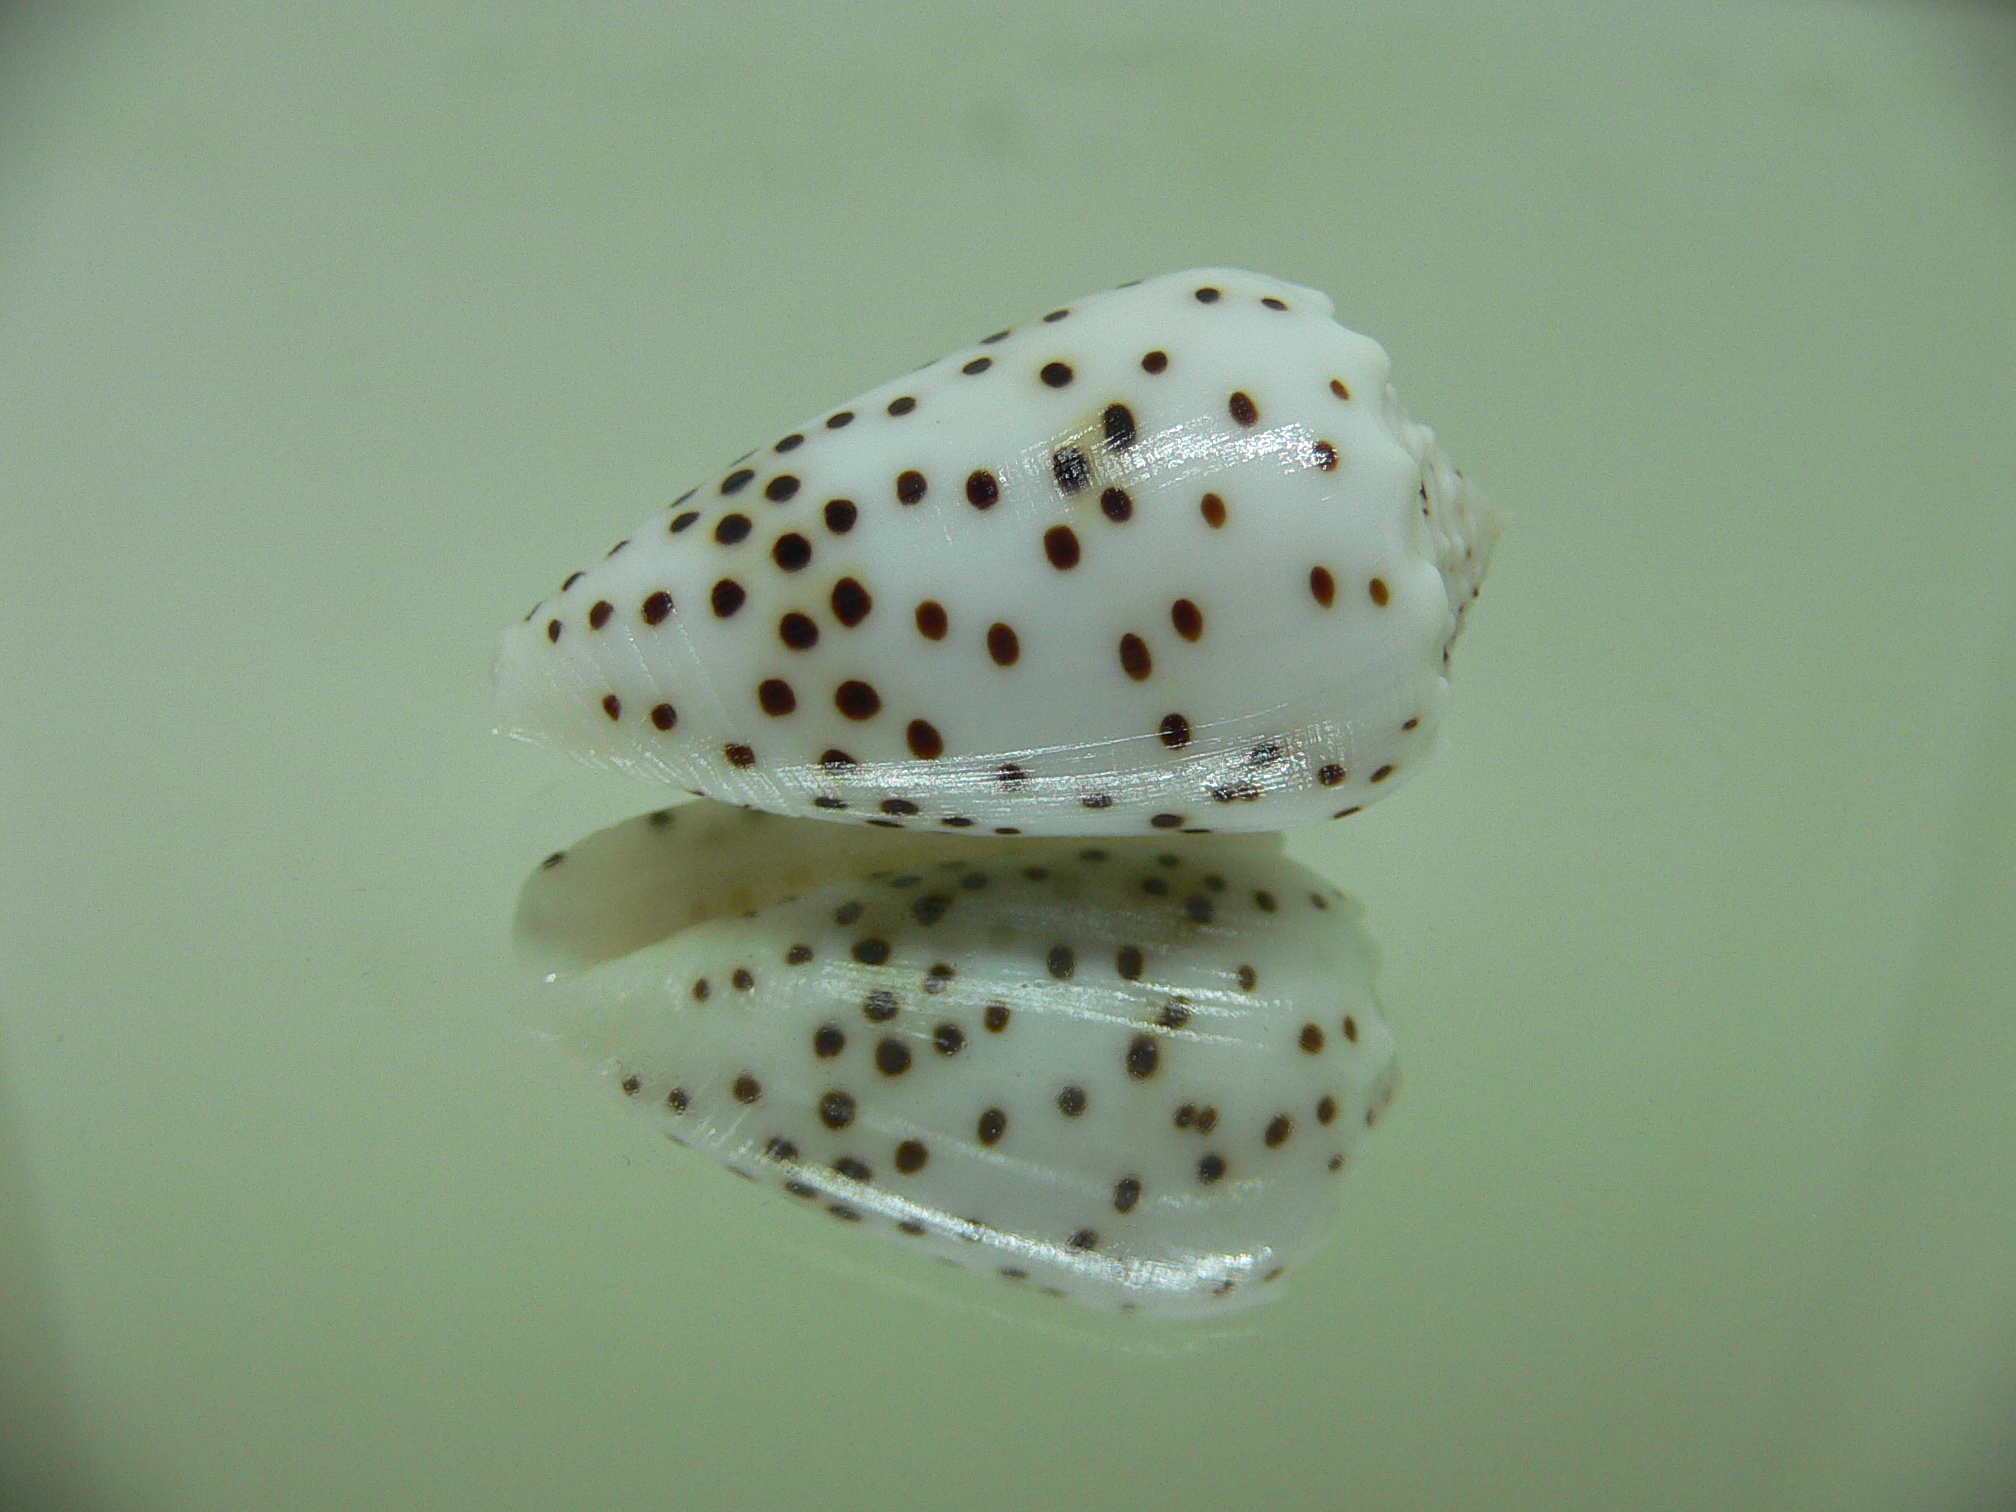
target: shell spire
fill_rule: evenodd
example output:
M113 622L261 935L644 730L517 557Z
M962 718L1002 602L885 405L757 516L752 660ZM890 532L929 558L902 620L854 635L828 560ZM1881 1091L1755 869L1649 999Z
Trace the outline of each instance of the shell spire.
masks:
M1452 465L1432 429L1411 420L1392 385L1387 385L1381 404L1388 428L1415 459L1423 477L1416 494L1432 547L1432 558L1442 575L1451 610L1457 622L1451 641L1469 604L1479 596L1483 579L1503 529L1503 517L1476 486Z

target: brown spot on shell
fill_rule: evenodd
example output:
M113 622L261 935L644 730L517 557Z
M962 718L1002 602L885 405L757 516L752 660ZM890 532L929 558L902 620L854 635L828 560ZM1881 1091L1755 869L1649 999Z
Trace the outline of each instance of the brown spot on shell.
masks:
M1080 558L1080 547L1077 537L1069 526L1059 525L1050 528L1044 535L1044 548L1051 565L1059 571L1069 570L1078 565Z
M873 597L856 578L849 576L837 580L830 594L830 604L832 611L841 624L849 628L857 627L873 609Z
M905 1074L911 1066L912 1052L902 1040L893 1037L884 1039L877 1045L874 1058L877 1068L883 1075L893 1077Z
M772 556L779 569L788 572L798 572L810 562L812 555L811 545L805 537L795 532L787 532L777 538L772 547Z
M1129 633L1122 637L1117 651L1122 668L1130 679L1140 681L1147 679L1152 673L1152 659L1146 643L1137 635Z

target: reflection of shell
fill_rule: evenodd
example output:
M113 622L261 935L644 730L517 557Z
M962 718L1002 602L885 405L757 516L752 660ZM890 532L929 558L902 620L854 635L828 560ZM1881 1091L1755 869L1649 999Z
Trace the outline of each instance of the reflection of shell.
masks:
M1086 297L811 419L657 512L503 635L496 663L499 720L512 733L662 782L771 811L895 829L946 826L975 833L1141 835L1160 830L1268 831L1349 814L1405 783L1425 758L1448 699L1447 656L1497 540L1499 517L1398 403L1379 344L1336 323L1326 295L1254 273L1218 268L1169 275Z
M934 836L814 860L800 843L839 830L701 805L619 827L534 874L521 908L521 931L552 946L566 919L607 916L566 902L572 864L604 904L617 876L719 876L717 902L643 886L664 904L655 921L635 908L619 935L578 946L575 972L556 977L562 1037L672 1138L838 1218L933 1253L1088 1302L1172 1313L1217 1310L1269 1294L1263 1285L1323 1241L1354 1140L1377 1118L1394 1085L1393 1042L1372 998L1373 954L1352 902L1279 852L1278 837L979 846ZM696 911L706 916L638 949L637 939ZM766 881L764 864L800 875Z

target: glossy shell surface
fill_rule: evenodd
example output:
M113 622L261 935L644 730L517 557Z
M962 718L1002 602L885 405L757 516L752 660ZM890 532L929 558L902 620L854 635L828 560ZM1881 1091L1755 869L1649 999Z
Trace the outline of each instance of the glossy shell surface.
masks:
M501 729L658 782L767 811L881 827L1041 836L1279 829L1352 813L1405 782L1424 761L1447 703L1449 650L1497 539L1498 517L1398 404L1380 345L1337 324L1324 294L1250 272L1215 267L1168 275L1074 301L808 419L656 512L503 636L495 669Z

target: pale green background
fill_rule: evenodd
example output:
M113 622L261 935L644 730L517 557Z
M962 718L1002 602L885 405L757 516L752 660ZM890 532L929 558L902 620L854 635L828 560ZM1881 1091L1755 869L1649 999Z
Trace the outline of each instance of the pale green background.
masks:
M1908 4L654 7L162 4L0 15L0 836L0 1504L140 1508L1704 1509L1968 1507L2006 1490L2016 1402L2016 487L2016 25L2007 13ZM823 405L1074 294L1194 262L1240 263L1321 287L1393 353L1404 397L1516 519L1461 649L1448 749L1404 795L1296 847L1366 899L1409 1081L1353 1178L1344 1233L1284 1300L1219 1333L1103 1325L887 1253L667 1147L522 1032L504 945L513 891L532 860L655 795L485 734L492 632L673 492Z

